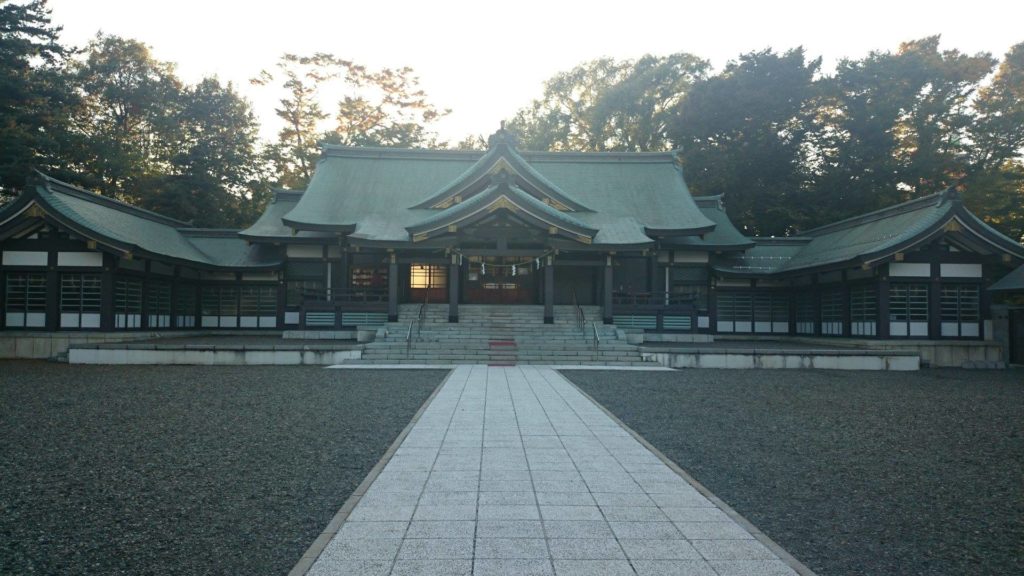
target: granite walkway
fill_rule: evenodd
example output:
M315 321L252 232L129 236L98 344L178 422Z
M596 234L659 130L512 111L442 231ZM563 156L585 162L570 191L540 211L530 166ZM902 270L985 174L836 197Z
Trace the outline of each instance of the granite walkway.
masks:
M309 571L310 575L382 576L393 575L710 575L794 575L791 567L646 448L552 368L527 366L505 367L458 366Z

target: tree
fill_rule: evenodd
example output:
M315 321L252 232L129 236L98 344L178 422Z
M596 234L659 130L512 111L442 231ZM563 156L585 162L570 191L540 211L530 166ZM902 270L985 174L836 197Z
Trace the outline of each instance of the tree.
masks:
M320 123L328 117L319 105L319 89L324 82L338 77L337 65L345 63L326 53L319 53L306 57L286 53L281 57L276 66L287 96L279 100L280 105L274 112L285 122L278 135L278 142L272 147L270 155L276 167L280 185L291 188L304 188L310 179L319 153ZM265 86L275 81L275 76L265 69L258 77L251 80L254 85Z
M285 124L279 133L278 141L272 148L271 156L277 168L279 184L292 188L304 188L311 178L321 142L355 146L387 146L410 147L436 144L436 137L428 130L428 126L448 113L429 103L411 68L373 70L327 53L318 53L307 58L285 53L277 63L278 75L286 94L275 111ZM338 104L337 124L333 130L322 130L322 124L328 117L319 102L321 90L328 82L341 81L348 92ZM251 83L266 86L276 81L274 74L264 71Z
M450 110L441 110L429 102L411 68L407 67L396 69L384 68L378 71L372 71L360 66L348 65L346 79L349 85L359 91L353 96L346 96L340 101L336 129L327 135L328 142L352 146L386 146L410 148L436 145L436 135L429 131L428 126L448 114Z
M66 88L61 76L61 65L69 52L57 42L61 28L52 26L46 0L37 0L24 4L11 4L0 0L0 143L0 198L17 192L25 183L33 168L45 164L39 160L55 156L56 136L63 128L65 110L73 101L73 96Z
M174 64L155 60L147 46L136 40L99 34L86 48L85 59L73 64L73 81L83 104L74 110L71 132L63 152L73 179L86 186L127 201L139 203L147 192L141 185L151 177L168 171L171 157L180 138L180 126L177 121L181 111L183 85L174 73Z
M803 153L808 123L806 107L815 94L814 79L821 62L820 58L807 61L802 47L780 54L767 50L745 54L728 64L720 74L695 84L677 108L669 132L673 144L682 149L681 156L688 184L696 194L725 194L731 219L749 234L785 234L802 218L801 207L796 200L803 176Z
M976 118L970 126L968 139L971 145L967 174L964 180L964 199L968 207L984 218L987 222L1013 238L1024 240L1024 128L1024 42L1012 47L1004 58L991 82L979 90L975 104Z
M147 208L204 226L240 226L255 220L267 200L270 178L258 149L258 123L248 102L241 97L230 84L224 86L216 78L206 78L194 87L186 87L181 94L180 111L176 118L180 132L169 160L169 170L151 179L154 192L143 201Z
M525 148L539 150L615 151L641 151L664 150L670 145L667 131L674 109L694 82L703 78L709 67L708 62L685 52L662 57L648 55L636 60L597 59L557 75L545 82L544 95L529 107L519 111L510 123L510 129L516 132Z
M811 138L816 156L815 174L809 188L811 199L825 221L870 211L955 184L966 171L970 145L967 135L973 119L970 102L981 81L996 63L988 54L965 55L955 50L939 51L939 36L932 37L903 43L897 52L873 52L862 60L841 60L834 77L822 81L823 96L817 104L816 117L818 124Z

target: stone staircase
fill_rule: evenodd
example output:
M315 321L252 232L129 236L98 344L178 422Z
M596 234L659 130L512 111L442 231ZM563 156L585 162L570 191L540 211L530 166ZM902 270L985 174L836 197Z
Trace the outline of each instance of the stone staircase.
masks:
M448 323L448 304L426 305L422 322L417 321L418 304L400 305L398 322L387 324L375 341L366 345L362 358L348 363L365 364L477 364L504 365L529 364L586 365L652 365L643 361L637 347L617 339L615 326L602 324L600 307L584 306L585 330L580 332L573 306L555 306L553 324L543 324L543 306L517 305L459 305L459 323ZM412 339L406 339L412 324ZM595 324L599 338L594 337Z

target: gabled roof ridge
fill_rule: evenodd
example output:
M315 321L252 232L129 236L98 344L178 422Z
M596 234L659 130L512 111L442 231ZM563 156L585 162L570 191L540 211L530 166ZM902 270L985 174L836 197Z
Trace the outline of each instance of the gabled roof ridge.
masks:
M190 237L237 237L240 230L229 228L197 228L190 227L177 229L183 236Z
M934 207L944 202L958 197L955 191L950 188L945 190L907 201L870 212L807 230L802 232L801 236L814 236L851 228L855 226L922 209L930 206Z
M436 159L476 160L482 157L489 151L444 149L348 146L332 144L322 144L321 149L322 157L358 157ZM677 161L678 155L676 151L656 152L594 151L540 151L516 150L519 155L531 161L550 162L569 160L618 161L623 162L650 163L654 161L673 163Z
M805 244L811 242L814 238L806 236L772 236L768 237L756 236L751 237L747 237L757 244L762 245L776 245L799 244Z
M273 194L273 201L277 201L280 197L290 197L299 198L305 193L305 189L299 189L275 188L272 190Z
M565 223L588 231L592 234L596 234L597 230L581 222L569 214L556 210L510 182L504 184L493 184L480 193L460 203L447 207L406 228L412 232L445 220L454 214L475 208L476 204L482 203L487 196L496 192L503 188L507 188L513 198L520 200L550 216L561 220Z
M179 220L109 197L90 191L80 187L57 179L36 170L37 175L43 179L44 186L52 193L64 194L100 204L130 214L176 228L193 228L190 223ZM52 185L58 186L60 190L55 190Z
M492 138L493 146L471 166L428 198L416 204L411 208L432 208L438 204L458 195L468 187L481 180L488 177L493 166L502 161L533 187L537 188L544 195L574 211L592 211L574 199L534 167L516 149L509 138Z
M692 196L695 202L698 206L703 207L716 208L720 206L723 200L725 195L724 193L714 195ZM702 206L706 204L709 206Z

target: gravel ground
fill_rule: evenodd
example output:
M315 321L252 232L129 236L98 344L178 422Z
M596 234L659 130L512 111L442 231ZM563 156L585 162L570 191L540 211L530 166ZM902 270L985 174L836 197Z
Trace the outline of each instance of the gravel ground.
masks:
M94 367L35 362L0 362L0 574L284 574L292 567L444 377L447 371L328 370L311 367Z
M1024 371L932 370L907 373L772 370L691 370L664 372L565 371L565 375L810 568L822 575L902 574L909 575L1024 574Z

